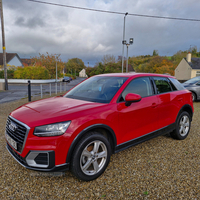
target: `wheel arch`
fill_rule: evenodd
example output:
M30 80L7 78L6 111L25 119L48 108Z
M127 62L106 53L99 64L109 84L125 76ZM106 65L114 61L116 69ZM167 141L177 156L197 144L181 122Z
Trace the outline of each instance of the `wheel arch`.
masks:
M195 99L192 101L196 101L198 99L197 92L192 90L190 90L191 93L195 95Z
M71 157L73 154L74 149L76 145L77 145L81 138L85 136L88 132L92 131L96 131L101 134L105 136L108 140L111 145L111 150L113 154L115 149L115 148L117 144L116 136L112 128L104 124L97 124L90 126L86 128L77 135L71 144L67 154L66 163L70 163Z
M193 114L193 110L191 106L188 104L187 104L183 106L180 110L177 116L176 120L177 120L180 114L185 111L188 112L191 118L191 122L192 120Z

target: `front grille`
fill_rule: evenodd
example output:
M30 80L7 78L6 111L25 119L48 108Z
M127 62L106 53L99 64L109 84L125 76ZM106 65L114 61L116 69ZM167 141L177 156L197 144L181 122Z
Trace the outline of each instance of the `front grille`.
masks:
M24 158L22 157L12 149L8 143L7 144L7 148L8 150L15 159L21 164L25 166L27 166L27 164Z
M17 141L17 151L21 153L23 149L24 144L29 130L28 126L26 126L26 125L22 123L17 120L16 120L12 117L9 116L7 120L6 128L6 132L16 143Z

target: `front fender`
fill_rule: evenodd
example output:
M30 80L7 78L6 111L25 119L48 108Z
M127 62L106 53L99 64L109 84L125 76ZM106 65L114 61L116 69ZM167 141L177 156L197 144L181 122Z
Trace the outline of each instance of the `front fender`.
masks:
M107 131L110 135L112 139L113 143L113 145L114 149L117 144L117 141L115 133L112 128L107 125L103 124L95 124L93 125L92 125L86 128L79 133L75 138L71 144L67 154L66 163L69 163L75 147L84 135L85 135L90 131L97 129L103 129L107 130Z

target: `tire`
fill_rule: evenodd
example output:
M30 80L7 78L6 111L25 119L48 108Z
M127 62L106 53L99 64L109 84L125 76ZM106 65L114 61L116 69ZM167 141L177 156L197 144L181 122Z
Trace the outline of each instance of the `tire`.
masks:
M193 91L192 94L192 98L193 102L196 101L197 98L195 93Z
M102 135L97 132L91 132L85 136L76 146L74 151L73 154L71 162L71 171L78 179L86 181L90 181L95 179L101 175L104 172L108 165L110 160L111 152L111 148L109 143L107 139Z
M172 138L176 139L181 140L185 139L188 135L190 130L191 122L191 118L187 111L186 113L185 111L183 112L179 115L177 120L176 123L176 129L172 132L170 134Z

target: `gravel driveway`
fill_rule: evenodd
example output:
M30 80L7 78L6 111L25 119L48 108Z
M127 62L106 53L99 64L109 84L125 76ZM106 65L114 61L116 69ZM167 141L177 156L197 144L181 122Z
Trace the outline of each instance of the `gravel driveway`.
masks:
M102 176L95 180L90 182L85 182L77 180L70 172L62 173L44 173L32 171L24 168L15 161L6 150L6 143L4 137L5 126L7 117L12 110L27 102L27 98L15 102L0 104L0 157L1 161L0 169L1 173L0 180L0 199L163 199L200 199L200 120L200 102L194 103L195 112L193 118L192 127L189 136L183 141L174 140L168 136L161 136L138 145L113 155L112 155L110 163L108 167Z

